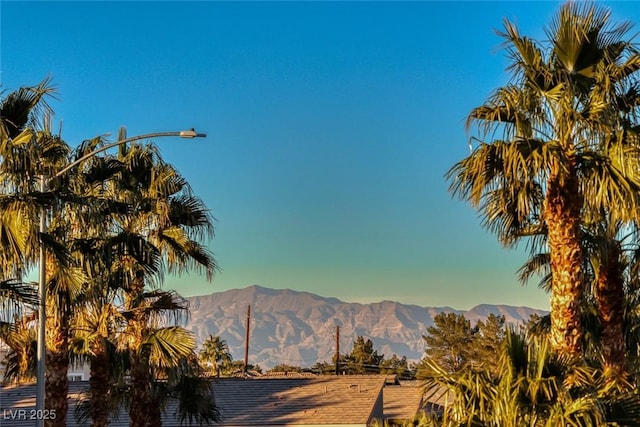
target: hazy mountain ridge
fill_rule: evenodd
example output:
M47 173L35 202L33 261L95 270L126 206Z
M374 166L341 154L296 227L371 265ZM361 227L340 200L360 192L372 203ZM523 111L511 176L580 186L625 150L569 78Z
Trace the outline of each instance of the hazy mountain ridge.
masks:
M547 314L542 310L515 306L481 304L467 311L453 309L449 307L424 307L389 301L366 304L344 302L335 298L322 297L311 293L291 290L276 290L255 285L247 288L226 291L203 296L189 297L191 317L186 327L193 331L200 343L210 335L218 335L226 340L235 359L243 359L247 306L251 304L251 317L249 362L267 369L281 362L292 365L311 366L317 362L330 360L335 351L335 338L336 326L340 326L340 345L341 353L349 352L357 336L362 335L372 340L378 352L390 356L395 353L416 362L424 353L424 341L421 337L433 323L433 317L442 312L453 312L464 315L474 323L492 313L505 316L507 323L517 323L528 320L531 314Z

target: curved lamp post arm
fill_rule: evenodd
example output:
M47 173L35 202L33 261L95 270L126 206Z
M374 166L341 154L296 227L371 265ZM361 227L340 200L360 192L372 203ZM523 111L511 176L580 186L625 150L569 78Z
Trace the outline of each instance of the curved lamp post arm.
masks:
M98 154L111 148L119 146L126 143L145 139L149 139L157 137L168 137L175 136L185 138L206 137L206 134L202 133L196 133L193 129L188 131L170 132L163 132L144 134L124 139L105 145L83 156L65 167L59 171L53 176L49 178L49 182L54 179L63 175L71 169L88 159L93 157Z

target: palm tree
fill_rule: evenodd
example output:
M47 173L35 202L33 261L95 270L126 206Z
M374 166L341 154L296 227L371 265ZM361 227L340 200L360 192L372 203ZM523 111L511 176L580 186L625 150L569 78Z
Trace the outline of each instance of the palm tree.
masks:
M584 278L581 222L584 214L606 212L610 222L634 220L638 215L637 193L640 188L638 143L633 128L639 98L635 94L640 66L640 56L624 38L630 26L627 22L613 26L607 9L586 3L572 2L563 5L547 30L549 41L545 47L525 36L521 36L515 26L506 20L504 32L513 80L506 86L497 90L485 104L474 109L469 116L468 127L477 125L481 137L498 138L488 143L483 142L465 159L456 164L447 174L453 193L467 200L482 212L485 226L497 233L504 246L512 246L525 237L533 237L531 244L535 254L542 243L548 247L552 279L550 303L551 309L551 342L553 347L572 355L581 355L583 334L580 318L580 307L583 296Z
M37 209L32 202L21 197L16 193L31 193L35 192L34 179L34 167L39 156L34 149L33 142L51 110L46 101L56 92L48 79L44 79L39 85L28 87L22 87L0 98L0 258L3 301L23 301L32 304L37 303L36 294L32 286L21 281L24 272L31 263L30 252L38 246L38 237L34 228ZM41 153L51 155L49 140L40 136L39 140ZM13 313L17 306L8 311Z
M582 225L583 269L585 276L585 293L582 303L582 323L585 328L586 357L600 360L609 378L624 383L629 372L628 368L629 352L634 346L627 346L627 329L634 324L626 308L630 294L633 290L633 281L635 264L633 257L637 250L637 231L629 227L623 227L619 224L614 226L603 222ZM531 257L520 269L520 281L525 284L535 274L543 276L539 286L549 292L552 286L548 253L540 253Z
M74 334L71 347L72 355L81 362L89 364L90 373L89 386L89 407L88 412L92 427L106 427L109 422L109 416L111 409L109 396L115 384L124 377L128 364L128 354L118 351L116 340L116 331L124 320L115 303L108 295L97 295L93 293L84 304L80 306L81 312L76 314L73 325ZM90 289L96 293L97 286ZM110 292L106 286L101 289Z
M33 380L36 376L36 362L37 344L36 329L32 326L36 315L32 314L16 319L14 323L2 325L2 339L10 349L4 361L5 369L3 377L5 381L13 381L17 382Z
M47 270L49 279L46 290L49 310L47 317L47 345L46 408L56 412L57 419L47 423L51 425L65 425L67 406L68 330L67 307L74 292L77 276L64 245L56 242L64 241L70 230L59 215L50 217L52 226L47 234L40 234L36 228L42 207L58 206L65 197L58 198L59 192L40 193L39 189L39 176L50 176L62 165L66 163L69 148L60 137L52 133L49 119L51 111L44 100L55 92L46 78L39 86L20 88L3 99L0 106L0 157L1 161L0 196L3 213L0 219L2 223L2 243L6 245L0 251L5 273L19 277L35 263L40 245L45 247L47 254Z
M430 398L448 393L444 416L449 426L475 425L488 427L553 426L567 425L586 426L622 425L626 426L637 425L640 421L640 398L635 391L623 391L607 383L602 371L586 364L581 360L553 350L546 337L529 338L525 335L508 330L501 350L499 369L493 373L488 369L477 369L471 366L457 372L450 373L432 361L428 361L434 374L425 383Z
M191 339L184 330L174 327L165 315L174 315L186 311L186 304L176 294L155 290L161 283L164 270L181 272L202 264L210 277L216 265L205 248L192 239L203 236L202 231L212 230L208 213L199 200L191 196L187 184L173 168L163 162L153 146L135 145L131 147L122 146L117 155L96 156L82 166L83 197L91 196L91 209L85 209L84 236L74 240L72 248L87 277L83 294L87 310L77 312L74 350L88 359L91 365L89 413L94 426L106 425L111 404L108 395L113 393L116 383L123 379L114 373L126 369L131 377L129 407L133 425L142 425L149 414L154 364L160 353L165 355L159 361L168 367L191 350ZM105 140L96 138L84 142L77 150L76 159L95 149ZM121 354L128 354L126 363L119 363ZM125 130L120 129L118 140L126 138ZM158 325L159 316L165 319Z
M126 317L126 324L122 332L130 357L131 395L129 410L131 426L145 426L150 405L153 358L152 348L147 340L152 338L172 348L175 356L184 355L188 348L178 342L170 342L167 328L158 330L152 319L159 312L177 313L186 309L182 302L176 303L174 296L166 299L166 294L152 290L160 285L165 268L170 273L180 273L199 268L204 270L210 279L217 267L208 250L197 241L212 234L213 228L209 213L200 200L193 196L186 182L173 167L163 162L153 146L134 145L122 149L115 160L121 164L118 179L111 182L111 194L117 194L119 200L131 206L130 210L116 221L113 227L119 232L113 237L120 247L114 267L115 277L119 277L118 287L122 290L123 312ZM172 329L173 335L180 329Z
M160 368L156 370L156 377L152 385L152 401L149 425L162 426L161 416L169 399L176 399L178 404L177 413L180 423L188 422L190 424L197 423L201 425L220 421L219 411L214 402L212 385L210 378L206 377L202 368L199 364L196 354L193 352L187 356L180 358L176 364L174 360L171 367Z
M227 343L218 336L211 335L202 343L202 348L199 354L199 357L202 363L210 369L212 374L217 377L220 377L221 371L228 369L232 361L232 357L229 351Z

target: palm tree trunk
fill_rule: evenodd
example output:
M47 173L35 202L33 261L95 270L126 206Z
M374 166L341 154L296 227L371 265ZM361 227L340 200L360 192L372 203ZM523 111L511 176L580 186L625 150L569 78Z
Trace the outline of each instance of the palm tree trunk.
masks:
M90 365L90 378L89 382L90 390L90 414L92 422L92 427L107 427L109 420L109 393L111 386L111 369L110 358L104 343L99 343L92 349L95 355L91 358Z
M626 350L624 328L624 307L623 268L621 261L621 250L618 242L613 240L608 247L609 249L602 267L598 273L596 287L596 298L602 331L601 336L601 343L605 370L609 370L615 377L626 376L625 356Z
M64 302L58 302L56 314L47 316L46 323L46 330L47 352L46 359L45 406L48 414L52 414L51 419L45 421L46 427L65 427L68 408L68 388L69 346L69 323L68 314Z
M129 338L129 350L131 365L130 369L131 385L131 397L129 411L130 427L146 427L148 422L151 397L151 379L149 361L149 351L143 346L142 342L146 329L148 318L141 312L135 312L131 319L129 319L127 326L127 334ZM128 310L136 309L140 309L140 296L144 289L144 285L142 281L136 281L132 286L130 291L126 296L125 304Z
M160 407L160 403L157 398L153 398L150 403L149 410L149 414L148 427L162 427L162 413Z
M553 167L548 180L548 185L544 208L544 218L547 226L552 278L552 289L550 301L550 309L551 326L550 337L552 346L559 351L576 356L582 356L582 345L581 304L583 291L582 250L580 238L580 213L582 202L580 198L575 166L575 159L567 161L569 170L560 176L558 165Z
M129 415L130 421L130 427L147 427L147 423L149 418L151 392L150 389L150 378L148 356L147 352L140 348L138 351L133 351L131 359L131 383L132 393L130 403Z

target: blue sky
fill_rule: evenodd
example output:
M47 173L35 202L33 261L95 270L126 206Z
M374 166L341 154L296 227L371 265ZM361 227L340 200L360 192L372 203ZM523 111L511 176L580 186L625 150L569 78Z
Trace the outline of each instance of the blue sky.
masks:
M493 32L507 16L523 33L539 38L560 2L413 2L407 3L341 2L25 2L3 1L0 6L0 77L4 91L35 84L50 74L59 91L59 100L52 103L65 140L73 146L92 136L113 133L124 124L130 135L192 128L209 134L204 140L157 139L164 158L178 167L217 218L215 239L209 243L222 269L211 284L197 275L167 278L165 285L186 295L197 295L257 284L308 291L349 301L367 302L388 299L409 303L467 308L483 302L548 308L548 297L532 283L526 287L519 286L514 273L526 258L524 250L505 250L481 226L476 214L467 204L451 198L443 174L469 152L464 120L469 111L508 79L500 38ZM639 20L640 8L632 2L608 2L616 19Z

